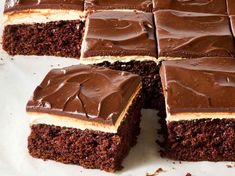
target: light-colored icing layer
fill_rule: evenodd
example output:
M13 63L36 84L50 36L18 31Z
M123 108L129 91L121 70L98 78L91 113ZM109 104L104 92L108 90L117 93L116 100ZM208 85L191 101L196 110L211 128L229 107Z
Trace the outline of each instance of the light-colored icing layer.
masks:
M32 112L28 112L28 114L30 117L30 119L31 125L42 124L53 125L63 127L80 129L81 130L89 129L90 130L99 131L109 133L117 133L119 127L121 123L124 119L125 118L129 108L132 104L134 99L137 97L141 89L141 85L140 85L137 90L132 96L129 101L127 106L126 107L120 115L115 124L116 125L109 125L101 123L94 121L88 121L75 118L68 117L64 116L60 116L43 113Z
M75 10L64 10L58 9L60 10L46 9L32 9L28 10L25 10L13 12L9 12L4 14L4 25L23 24L42 23L46 23L54 21L67 20L84 20L85 18L85 13L81 11Z
M177 60L186 59L188 58L176 57L169 57L162 56L158 57L158 59L159 63L160 61L171 60Z
M134 60L135 61L153 61L157 63L157 59L155 57L149 56L139 56L135 55L133 56L97 56L84 58L80 58L80 63L85 64L90 64L101 63L105 61L107 61L111 63L113 63L117 61L122 62L129 62Z
M168 111L167 114L167 119L166 117L167 122L180 121L184 120L188 121L191 120L208 119L235 119L235 112L225 113L227 112L202 112L180 113L170 114Z

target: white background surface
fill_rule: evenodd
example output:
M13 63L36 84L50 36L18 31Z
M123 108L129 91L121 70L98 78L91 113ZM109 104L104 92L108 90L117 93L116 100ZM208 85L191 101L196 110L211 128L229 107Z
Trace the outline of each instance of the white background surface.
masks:
M158 119L155 111L147 110L143 110L143 115L141 124L142 128L137 145L133 147L127 158L123 162L124 168L122 171L114 174L107 173L102 171L85 169L79 166L61 164L53 161L44 161L30 157L27 151L27 137L30 131L29 128L28 118L25 112L25 106L32 93L35 88L41 81L50 69L77 64L77 60L72 59L49 57L26 57L18 56L13 58L1 52L0 55L0 137L0 176L81 176L107 176L111 175L134 176L144 176L148 173L152 173L159 168L165 170L157 175L162 176L185 176L187 172L191 173L194 176L235 176L235 162L220 162L216 163L210 162L179 162L161 158L158 152L159 148L155 142L157 135L157 121ZM2 10L3 4L1 1L0 7ZM226 166L231 164L232 168Z

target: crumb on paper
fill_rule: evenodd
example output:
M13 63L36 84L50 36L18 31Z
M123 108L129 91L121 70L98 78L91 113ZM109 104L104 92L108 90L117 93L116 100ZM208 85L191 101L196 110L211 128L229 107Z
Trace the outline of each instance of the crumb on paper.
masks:
M175 164L174 160L172 163Z
M13 61L15 59L13 58L9 58Z
M52 67L55 65L50 65Z
M188 173L184 176L192 176L192 174L190 173Z
M156 176L160 173L164 171L163 170L162 168L158 168L155 172L151 174L147 173L146 176Z
M57 64L57 66L60 66L60 64Z
M232 168L232 165L226 165L227 168Z
M182 164L181 160L180 162L179 160L179 164Z

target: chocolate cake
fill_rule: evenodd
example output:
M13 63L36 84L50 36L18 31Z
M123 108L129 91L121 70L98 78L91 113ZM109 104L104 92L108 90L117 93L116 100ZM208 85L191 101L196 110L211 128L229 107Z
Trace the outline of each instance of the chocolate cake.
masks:
M4 17L4 27L2 47L9 55L51 55L67 57L79 58L80 56L81 43L82 39L85 16L83 10L84 9L83 0L73 1L75 0L47 0L41 1L37 0L33 1L23 0L16 1L12 0L7 0L5 4Z
M226 5L226 0L153 0L153 7L155 11L158 10L166 10L164 9L181 11L192 12L204 13L217 14L227 14ZM230 0L232 1L234 0Z
M160 72L164 93L166 105L166 123L167 131L165 131L165 141L163 145L164 148L162 152L163 156L178 160L197 161L205 160L214 161L235 161L235 87L235 58L215 57L210 58L201 58L190 60L190 59L175 61L163 61Z
M152 0L114 0L85 0L85 4L84 7L86 11L90 11L109 10L132 10L137 11L152 12L153 5L152 4Z
M235 1L233 0L226 0L227 4L227 14L230 15L235 15Z
M201 13L185 12L176 11L170 10L162 10L155 12L156 29L158 48L158 52L159 60L178 59L186 58L209 57L230 57L235 55L235 48L233 39L232 34L230 30L229 18L224 15L218 15Z
M113 172L122 168L121 162L128 153L130 149L136 142L140 129L139 125L141 113L142 101L141 81L139 76L128 72L111 70L103 67L79 65L60 69L55 69L49 72L40 85L36 88L32 97L27 104L27 111L32 122L31 129L31 133L28 139L28 148L29 152L33 157L40 158L45 160L50 159L65 163L77 164L87 168L98 168L109 172Z
M117 61L121 61L128 62L132 60L137 60L144 61L148 60L156 61L156 46L155 42L154 29L153 16L151 13L131 12L109 11L103 11L101 12L96 12L89 15L86 21L86 25L84 37L82 45L81 56L80 63L99 63L105 61L113 62Z

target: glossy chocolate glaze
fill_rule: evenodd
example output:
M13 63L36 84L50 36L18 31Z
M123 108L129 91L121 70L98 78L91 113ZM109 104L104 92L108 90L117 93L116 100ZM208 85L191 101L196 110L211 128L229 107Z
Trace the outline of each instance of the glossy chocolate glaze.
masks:
M104 10L121 9L130 9L143 11L147 12L151 12L153 7L152 2L152 0L85 0L85 10Z
M235 16L230 16L230 20L231 28L234 38L235 38Z
M160 72L161 77L163 86L166 91L166 99L167 107L170 113L187 112L235 112L235 58L230 58L217 57L213 58L201 58L190 60L167 61L163 61Z
M21 10L34 9L66 9L81 10L81 12L84 8L84 5L83 0L6 0L4 13L5 12L9 12Z
M157 34L158 50L158 55L164 57L194 58L199 57L210 57L214 56L229 57L235 55L235 48L233 39L232 34L230 30L229 19L227 16L221 15L216 15L201 13L183 12L168 10L161 11L155 12L156 30Z
M154 10L158 10L165 9L175 10L191 12L207 13L218 14L226 14L226 0L153 0L153 5ZM230 0L232 1L234 0Z
M235 0L226 0L227 2L227 11L228 15L235 15Z
M152 14L148 13L127 12L109 11L102 12L96 12L92 14L88 17L87 24L87 35L84 39L84 57L101 56L129 56L133 55L146 56L156 56L156 46L155 42L153 18Z
M92 121L96 121L114 125L119 116L127 105L130 98L139 88L141 81L139 76L128 72L116 71L101 67L78 65L60 69L55 69L50 71L40 85L35 89L33 96L27 105L27 112L40 112L64 116Z

